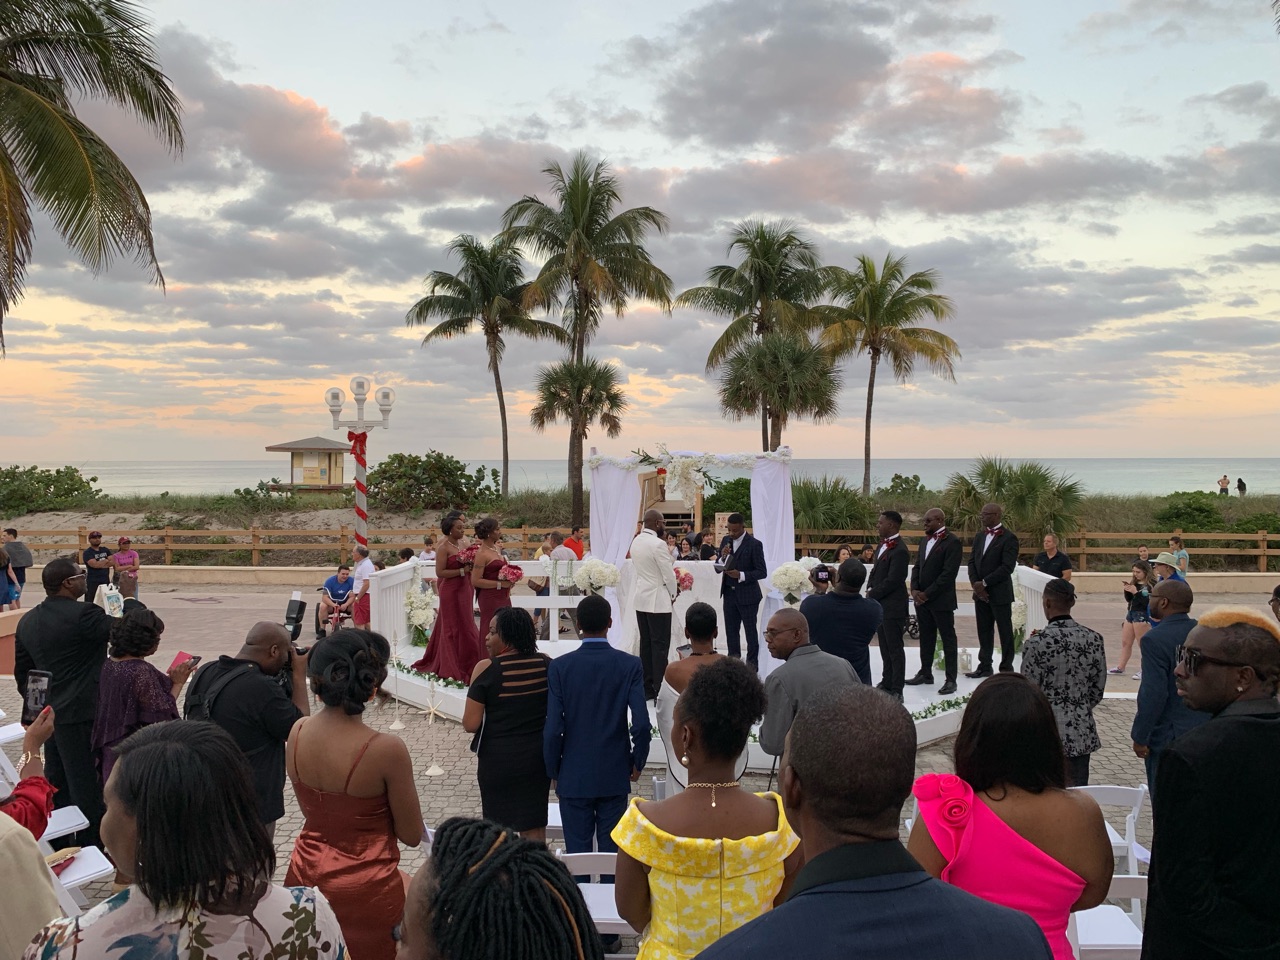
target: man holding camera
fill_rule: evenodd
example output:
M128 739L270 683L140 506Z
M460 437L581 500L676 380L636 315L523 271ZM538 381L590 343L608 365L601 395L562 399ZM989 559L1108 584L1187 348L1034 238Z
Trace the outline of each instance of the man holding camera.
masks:
M867 575L866 568L860 559L852 558L843 562L835 572L833 581L831 569L825 565L814 569L810 578L816 585L822 583L820 576L824 573L832 589L815 590L814 595L805 598L800 605L800 612L808 622L810 641L824 652L841 657L849 662L861 682L870 686L872 679L869 647L885 615L879 602L860 596Z
M273 837L277 820L284 815L285 745L295 721L310 714L306 680L307 651L293 646L290 631L283 625L264 621L253 625L236 657L224 656L200 668L189 686L184 704L184 718L211 721L226 730L244 753L251 768L260 817ZM277 678L285 669L291 672L292 694L287 693Z

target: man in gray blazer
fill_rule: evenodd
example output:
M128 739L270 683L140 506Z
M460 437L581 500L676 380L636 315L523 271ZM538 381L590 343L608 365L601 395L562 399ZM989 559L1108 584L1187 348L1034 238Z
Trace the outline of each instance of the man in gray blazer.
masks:
M812 694L832 684L847 685L859 684L860 680L848 660L825 652L809 641L808 621L797 609L780 609L770 619L764 634L770 655L785 662L772 671L766 680L767 709L760 727L759 740L762 749L774 756L780 756L793 720L800 708Z

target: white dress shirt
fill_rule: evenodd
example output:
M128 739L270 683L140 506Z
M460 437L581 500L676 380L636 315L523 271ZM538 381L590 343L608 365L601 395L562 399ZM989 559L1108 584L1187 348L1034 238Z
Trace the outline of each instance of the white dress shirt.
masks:
M938 530L925 541L923 558L927 558L930 554L936 541L946 535L946 527L938 528Z

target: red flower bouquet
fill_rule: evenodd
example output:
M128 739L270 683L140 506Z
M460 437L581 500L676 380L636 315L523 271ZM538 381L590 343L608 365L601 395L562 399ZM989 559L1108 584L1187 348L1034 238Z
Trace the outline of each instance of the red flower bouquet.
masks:
M456 555L459 564L463 566L473 566L480 546L479 544L473 544L461 550Z
M505 564L499 571L497 575L497 580L509 582L514 585L522 580L525 575L521 567L510 564Z
M675 573L678 589L682 592L692 590L694 583L694 577L692 573L684 568L676 568Z

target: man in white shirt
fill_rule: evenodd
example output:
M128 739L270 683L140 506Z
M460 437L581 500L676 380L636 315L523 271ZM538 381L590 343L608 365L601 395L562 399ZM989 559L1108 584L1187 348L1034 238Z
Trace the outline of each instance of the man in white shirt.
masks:
M635 606L640 638L640 658L642 662L645 696L647 700L656 700L669 658L671 635L672 606L678 591L673 562L666 544L664 518L661 512L651 509L645 513L641 530L631 544L630 555L636 573Z
M579 560L573 549L565 545L565 539L561 531L555 530L548 534L550 551L546 556L547 560L552 561L557 580L563 579L571 568L565 562L571 563ZM539 639L543 641L559 639L561 614L567 613L571 621L575 636L579 636L579 632L576 606L567 608L549 608L546 612L539 630ZM559 585L558 592L560 596L576 596L581 592L577 586L571 583ZM555 624L555 637L551 636L551 624ZM548 586L551 580L549 576Z
M369 591L369 579L376 569L370 557L368 547L364 545L357 545L354 552L357 562L352 573L354 585L352 591L356 598L352 610L352 616L354 627L367 630L371 619Z

